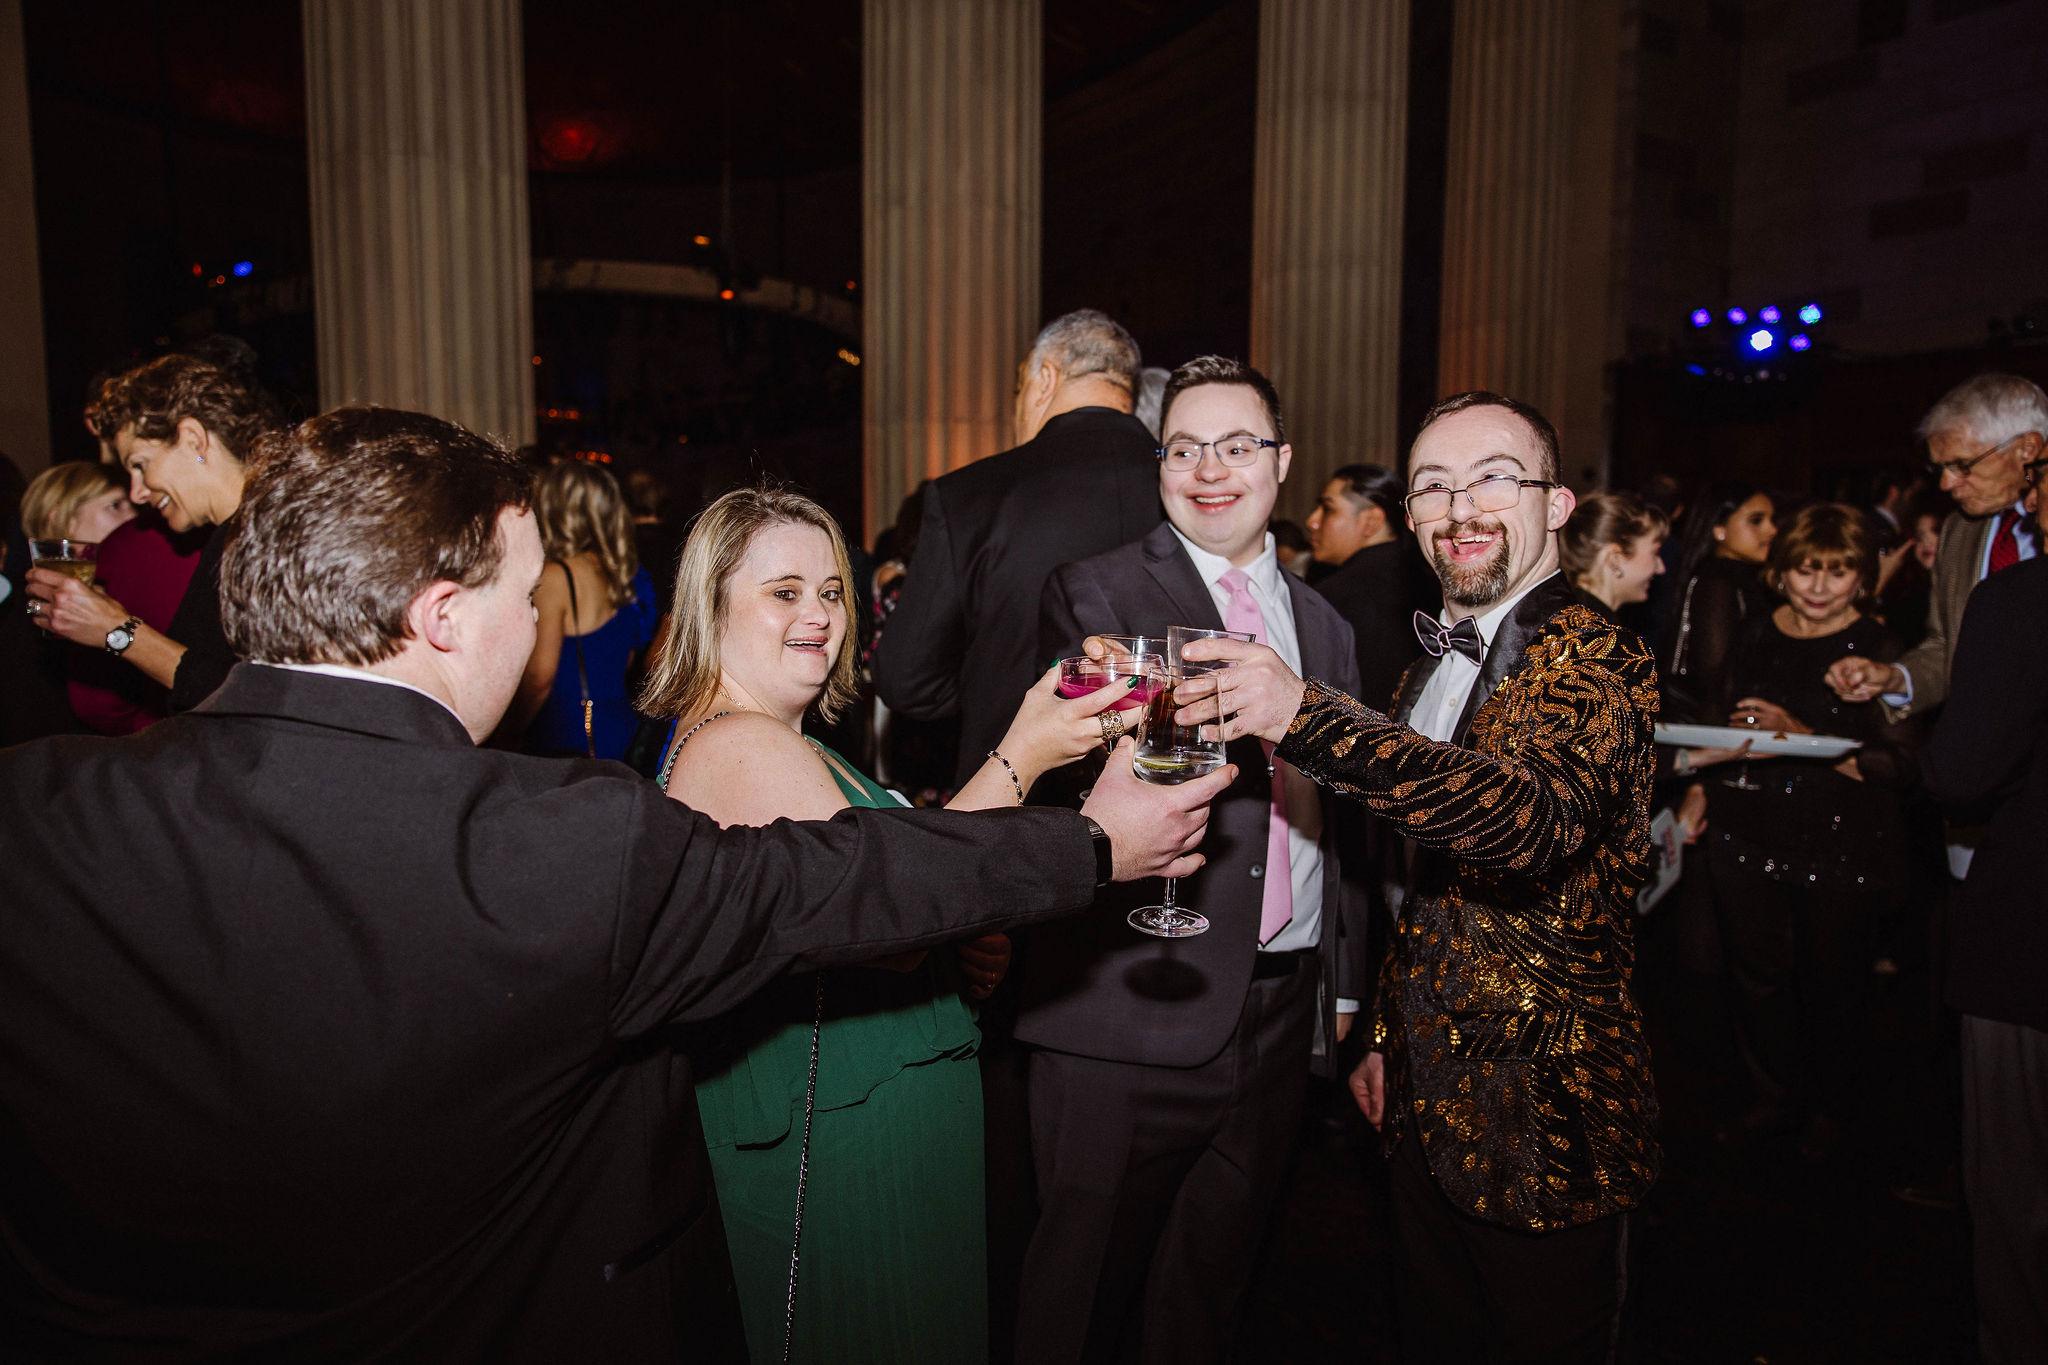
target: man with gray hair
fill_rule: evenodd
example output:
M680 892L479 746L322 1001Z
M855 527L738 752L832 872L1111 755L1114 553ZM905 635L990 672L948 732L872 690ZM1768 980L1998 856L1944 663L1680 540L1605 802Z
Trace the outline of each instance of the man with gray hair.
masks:
M1160 522L1154 437L1131 415L1140 363L1138 346L1127 330L1099 310L1081 309L1047 323L1017 373L1014 448L951 473L926 487L918 545L874 663L876 692L891 709L918 720L960 718L958 781L964 782L998 743L1023 693L1052 661L1037 658L1035 628L1044 584L1054 567L1137 539Z
M1855 655L1838 661L1829 669L1828 682L1846 701L1862 702L1881 697L1895 720L1934 709L1946 699L1956 631L1972 589L1990 574L2033 557L2040 548L2025 514L2026 464L2039 457L2048 438L2048 394L2031 381L2016 375L1992 373L1976 376L1950 390L1929 411L1916 429L1929 451L1929 471L1958 506L1943 525L1935 563L1926 637L1892 665Z

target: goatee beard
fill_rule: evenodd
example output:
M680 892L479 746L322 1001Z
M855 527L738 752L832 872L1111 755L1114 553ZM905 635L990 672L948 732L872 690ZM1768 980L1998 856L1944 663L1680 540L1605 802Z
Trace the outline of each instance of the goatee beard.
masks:
M1500 536L1493 553L1482 563L1461 566L1453 565L1444 550L1444 543L1454 532L1440 534L1432 541L1432 563L1443 589L1446 600L1477 608L1488 607L1501 599L1507 591L1511 576L1511 558L1503 527L1468 524L1459 530L1494 532Z

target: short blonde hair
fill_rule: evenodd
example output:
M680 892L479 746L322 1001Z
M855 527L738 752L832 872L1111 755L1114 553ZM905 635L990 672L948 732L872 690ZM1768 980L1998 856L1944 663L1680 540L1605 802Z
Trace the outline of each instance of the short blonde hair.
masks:
M632 599L632 581L639 567L629 507L614 477L607 471L583 461L567 460L548 466L535 481L532 506L547 559L565 561L576 554L591 553L596 557L608 586L613 607L623 606Z
M68 538L70 526L87 502L110 491L124 491L127 486L119 470L106 464L88 461L73 461L53 465L36 476L23 493L20 505L20 514L25 534L34 539Z
M816 707L821 719L831 723L857 695L853 575L845 540L835 520L818 503L797 493L755 486L736 490L716 499L698 518L679 556L669 632L659 653L651 660L637 707L649 716L688 716L701 709L718 690L721 674L720 643L729 612L727 586L757 533L780 524L815 526L828 536L847 605L848 629Z

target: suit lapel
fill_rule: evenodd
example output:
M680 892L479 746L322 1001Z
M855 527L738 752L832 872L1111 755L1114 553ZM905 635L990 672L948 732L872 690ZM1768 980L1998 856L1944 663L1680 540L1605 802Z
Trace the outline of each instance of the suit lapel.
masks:
M1169 523L1162 522L1142 542L1147 568L1180 617L1171 623L1220 630L1225 628L1209 590L1180 544Z
M1441 664L1441 657L1424 652L1406 672L1390 719L1401 724L1410 724L1413 711L1430 679Z
M1300 652L1303 676L1330 677L1341 667L1342 659L1335 634L1329 628L1329 616L1316 610L1312 599L1320 600L1320 593L1283 569L1281 576L1287 590Z
M1501 623L1483 661L1482 667L1454 730L1451 742L1464 747L1476 712L1495 691L1521 665L1527 645L1555 613L1577 601L1572 590L1560 572L1529 591Z

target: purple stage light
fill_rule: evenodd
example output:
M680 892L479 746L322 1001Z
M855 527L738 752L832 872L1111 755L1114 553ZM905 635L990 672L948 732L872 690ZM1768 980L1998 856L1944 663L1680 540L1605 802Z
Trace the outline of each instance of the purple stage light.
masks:
M1748 313L1740 307L1730 307L1725 315L1729 323L1735 325L1742 325L1748 321Z
M1812 343L1810 337L1805 334L1796 334L1789 338L1788 345L1790 349L1796 352L1804 352L1810 350Z
M1781 318L1780 310L1774 305L1767 305L1759 311L1758 317L1761 322L1774 325L1780 322Z
M1800 309L1798 315L1800 321L1809 326L1815 325L1821 320L1823 315L1820 306L1816 303L1809 303Z
M1704 328L1710 325L1712 318L1711 312L1705 308L1696 308L1690 315L1691 325L1696 328Z

